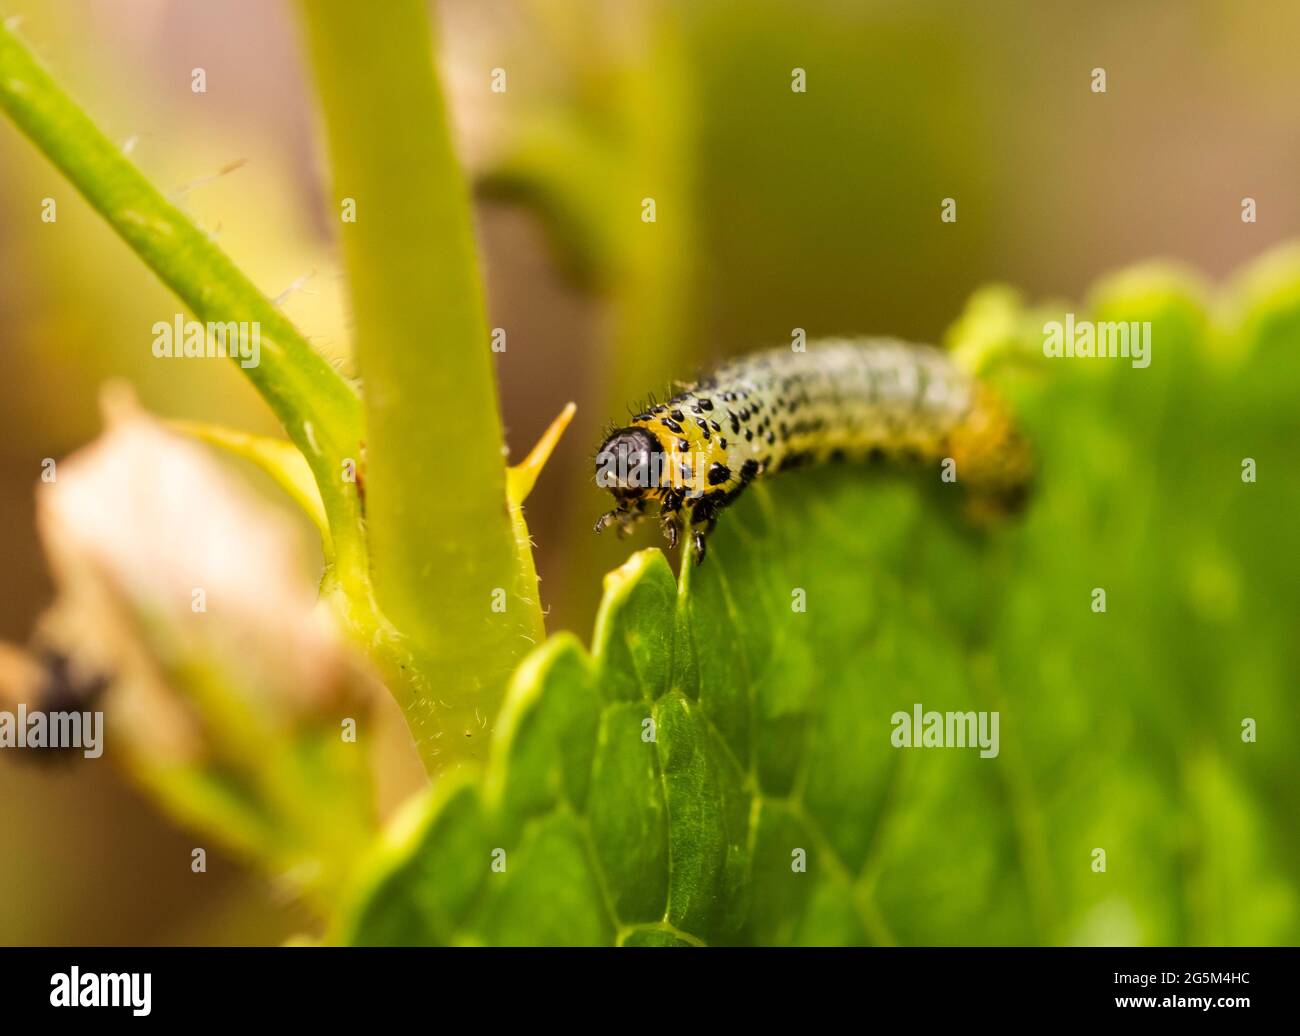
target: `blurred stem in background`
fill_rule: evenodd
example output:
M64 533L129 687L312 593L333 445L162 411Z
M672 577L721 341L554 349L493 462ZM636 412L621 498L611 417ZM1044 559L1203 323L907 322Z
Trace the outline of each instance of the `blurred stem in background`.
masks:
M686 335L695 247L695 214L693 90L682 17L673 4L633 4L618 14L636 26L608 26L600 47L592 48L592 22L601 23L601 14L583 5L533 5L534 15L552 50L571 56L572 79L560 101L549 95L524 123L511 127L510 141L499 161L482 175L479 186L486 196L524 202L535 208L560 251L562 264L581 285L608 297L612 320L611 364L605 374L604 404L617 410L676 371L694 355Z

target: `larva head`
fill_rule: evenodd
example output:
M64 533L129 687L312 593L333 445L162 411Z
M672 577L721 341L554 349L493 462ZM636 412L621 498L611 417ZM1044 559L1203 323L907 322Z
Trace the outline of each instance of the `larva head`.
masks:
M662 446L650 431L642 427L628 427L616 431L609 436L596 455L596 481L598 486L609 489L620 502L635 499L660 488L665 470L665 456Z

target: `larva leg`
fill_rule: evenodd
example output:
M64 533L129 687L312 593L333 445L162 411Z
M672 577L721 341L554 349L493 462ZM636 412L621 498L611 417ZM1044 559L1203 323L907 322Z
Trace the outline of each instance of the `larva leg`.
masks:
M610 526L614 527L617 535L621 538L625 538L631 534L637 524L648 516L647 507L649 501L640 498L622 500L616 508L602 515L595 524L595 532L599 533Z
M643 514L632 512L624 508L618 508L602 514L595 524L594 531L598 534L605 529L613 526L617 535L621 538L625 538L632 532L634 525L643 518Z
M690 522L693 558L697 565L703 561L706 551L706 540L715 527L718 504L714 499L706 498L695 503L690 512Z
M660 522L663 535L667 541L670 549L674 549L677 545L679 536L679 522L675 517L668 515L663 515Z
M701 522L697 521L692 524L692 553L695 564L700 564L705 559L707 539L716 526L716 518L710 517Z
M671 549L676 548L679 538L681 527L680 511L681 507L681 497L672 493L668 493L661 504L660 515L661 530Z

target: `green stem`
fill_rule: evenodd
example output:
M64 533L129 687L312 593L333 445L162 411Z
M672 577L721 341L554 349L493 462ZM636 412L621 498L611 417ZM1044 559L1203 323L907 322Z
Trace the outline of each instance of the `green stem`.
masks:
M336 563L349 581L365 577L365 553L356 488L342 478L344 459L356 457L361 439L362 416L359 398L352 386L301 336L288 319L197 226L159 193L52 78L8 28L0 25L0 107L156 274L202 321L246 322L260 326L260 363L243 369L307 459L320 490L333 535Z
M304 0L301 9L328 133L337 204L353 199L356 219L339 222L355 320L355 353L366 387L366 513L375 600L391 625L386 637L406 686L397 694L426 761L437 765L480 754L510 671L543 634L535 573L528 543L516 544L507 507L503 441L468 193L451 145L447 116L433 62L429 20L423 0L391 0L380 9L350 0Z

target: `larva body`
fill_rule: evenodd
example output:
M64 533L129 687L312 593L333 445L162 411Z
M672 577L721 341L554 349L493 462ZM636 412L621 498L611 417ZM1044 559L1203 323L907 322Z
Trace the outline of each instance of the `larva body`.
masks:
M720 511L736 499L752 481L795 466L836 461L898 460L921 464L950 461L956 480L981 502L1005 510L1022 499L1033 470L1028 450L996 396L938 349L883 339L834 340L809 344L805 352L782 347L730 361L663 404L652 406L609 436L597 456L597 483L613 492L617 506L597 521L597 532L611 524L623 531L658 508L667 540L674 545L684 524L690 527L696 561L703 559L706 539Z

